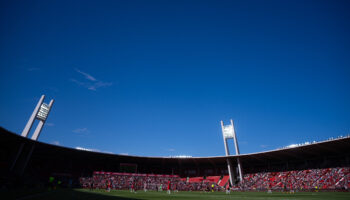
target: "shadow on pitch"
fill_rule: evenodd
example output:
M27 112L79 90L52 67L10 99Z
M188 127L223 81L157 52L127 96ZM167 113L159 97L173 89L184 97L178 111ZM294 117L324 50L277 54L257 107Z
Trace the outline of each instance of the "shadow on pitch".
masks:
M77 195L79 195L79 197L83 197L82 199L86 199L84 198L85 197L90 200L90 199L103 200L144 200L140 198L129 197L125 197L117 196L116 193L110 192L111 193L103 191L96 193L96 191L94 192L87 191L75 190L70 190ZM65 200L67 200L66 198Z
M80 190L70 189L58 189L56 190L48 191L40 193L29 195L18 197L10 198L4 198L6 199L27 200L80 200L143 200L139 198L134 198L117 196L117 194L104 192L101 190L100 192L92 191L94 192Z
M94 192L78 190L70 190L71 193L76 196L80 196L78 197L82 199L86 199L93 200L91 199L102 200L142 200L141 198L129 197L123 197L119 196L115 193L111 192L106 192L102 190L98 192L94 191ZM65 200L67 200L68 199L63 199ZM62 199L58 199L61 200L63 200Z

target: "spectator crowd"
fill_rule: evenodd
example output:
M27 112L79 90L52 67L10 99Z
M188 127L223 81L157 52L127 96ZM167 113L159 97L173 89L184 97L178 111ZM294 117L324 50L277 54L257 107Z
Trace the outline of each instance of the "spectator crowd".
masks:
M284 191L307 190L318 190L322 189L335 190L347 190L350 186L350 168L327 168L325 169L311 169L296 171L275 172L271 172L248 174L244 175L244 180L234 187L237 190L277 190Z
M80 183L83 188L98 189L108 189L109 186L111 189L122 190L126 190L131 189L136 190L143 190L147 191L149 190L158 191L167 190L169 186L171 191L176 191L201 191L199 190L206 191L214 190L216 191L221 188L215 183L206 180L202 180L197 182L189 182L188 179L182 179L178 176L174 175L163 175L143 174L123 173L101 172L94 172L92 177L80 177Z
M337 168L315 169L311 169L295 171L273 172L269 172L245 174L242 181L230 188L234 190L243 190L247 191L252 190L259 190L263 191L268 190L289 191L310 190L348 190L350 187L350 167L345 168ZM157 191L167 190L176 191L222 191L229 186L228 180L222 177L214 178L214 179L198 177L192 178L181 178L176 175L163 175L143 174L123 173L101 172L94 172L92 177L80 177L80 183L83 188L98 189L131 190L142 190L146 191L150 190Z

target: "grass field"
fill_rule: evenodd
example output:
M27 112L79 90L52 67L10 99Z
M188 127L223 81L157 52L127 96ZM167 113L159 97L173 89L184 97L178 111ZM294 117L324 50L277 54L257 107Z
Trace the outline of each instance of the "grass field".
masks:
M135 194L128 191L115 191L107 192L103 190L97 191L91 191L84 189L58 189L60 190L42 191L35 193L33 192L27 195L22 193L23 194L17 192L12 194L8 193L0 196L0 199L37 200L168 200L217 200L237 200L241 199L250 200L313 200L311 199L317 200L321 199L328 200L350 200L350 192L300 192L293 194L289 194L277 192L273 192L272 194L268 194L265 192L232 192L231 194L227 195L223 192L206 193L196 192L180 192L168 195L166 192L146 192L140 191Z

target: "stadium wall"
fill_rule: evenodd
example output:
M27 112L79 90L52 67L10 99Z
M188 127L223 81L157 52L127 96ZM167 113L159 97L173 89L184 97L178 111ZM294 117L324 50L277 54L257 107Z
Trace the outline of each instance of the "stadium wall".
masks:
M174 174L184 177L212 176L214 175L219 176L227 174L226 156L189 158L147 157L120 155L95 152L80 150L58 146L35 141L25 138L4 129L0 127L0 158L1 182L8 182L12 180L30 180L39 182L47 180L49 176L55 175L66 176L75 179L84 176L91 176L94 171L99 171L120 172L120 164L124 163L137 164L137 173L158 174ZM236 158L239 157L242 164L244 173L251 173L296 170L335 167L350 167L350 138L339 139L312 144L299 147L249 154L242 154L238 156L228 156L234 166L236 166ZM34 145L34 150L22 176L15 170L10 170L11 166L19 148L24 143L28 150Z

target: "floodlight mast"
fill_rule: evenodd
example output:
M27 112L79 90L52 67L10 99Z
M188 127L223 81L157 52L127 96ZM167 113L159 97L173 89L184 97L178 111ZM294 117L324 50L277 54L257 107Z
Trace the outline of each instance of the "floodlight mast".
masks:
M37 140L40 134L46 120L49 113L54 102L54 100L51 100L48 106L45 111L45 116L41 117L40 118L39 124L38 125L34 132L34 133L31 139L33 140ZM44 105L46 104L42 104L42 106ZM40 113L41 112L37 113L40 114ZM39 116L36 117L39 118Z
M28 133L29 133L35 120L39 120L39 123L36 128L31 138L33 140L38 140L38 138L44 125L47 118L54 102L54 100L51 100L49 104L50 105L48 105L44 103L43 102L45 98L45 95L42 95L32 114L27 123L23 131L22 132L21 136L26 137L28 137Z
M31 129L37 115L39 111L41 105L45 98L45 95L42 95L32 114L27 123L23 131L22 132L21 136L26 137L27 137L30 130Z
M35 120L39 120L39 122L31 138L33 140L37 141L43 127L50 111L55 100L51 100L49 104L43 103L44 99L45 99L45 95L42 95L37 104L33 112L26 125L21 134L22 137L26 137L27 138L30 131ZM34 149L34 145L30 146L30 147L29 151L25 151L25 146L27 145L23 142L20 146L18 150L17 154L10 168L10 171L13 171L16 167L17 166L19 174L22 175ZM22 154L22 158L20 160L20 158Z
M233 130L233 137L235 145L236 155L240 155L240 153L237 139L235 131L234 132ZM239 173L240 179L240 181L243 181L243 176L242 172L241 165L239 157L237 157L237 165ZM232 126L234 131L234 129L234 124L233 120L231 118L230 122L231 120L231 124Z
M238 143L234 127L234 124L232 118L230 121L231 123L230 125L224 126L223 120L222 122L221 120L221 124L224 142L226 156L229 156L230 154L227 142L227 139L231 139L230 138L234 139L235 148L236 152L236 156L240 154L239 150ZM231 161L228 157L227 159L227 162L229 175L231 184L233 185L233 175ZM239 174L240 181L243 181L243 177L240 160L237 156L237 166Z
M230 155L229 150L229 148L227 144L227 139L225 135L224 126L224 124L222 120L221 123L222 131L224 143L226 156L229 156ZM227 158L226 161L227 161L227 165L229 174L229 177L231 185L233 184L233 174L232 169L231 162L229 158Z

